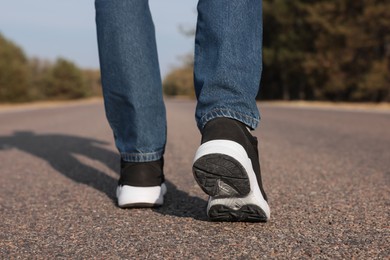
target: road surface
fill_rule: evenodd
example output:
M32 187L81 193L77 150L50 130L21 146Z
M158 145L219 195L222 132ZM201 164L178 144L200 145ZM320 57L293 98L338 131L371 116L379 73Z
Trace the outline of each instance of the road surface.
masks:
M131 258L231 259L266 258L344 258L349 259L390 258L390 220L389 216L390 194L390 116L389 112L352 111L286 107L271 105L260 106L262 114L261 126L254 132L260 139L260 152L264 184L270 200L271 220L267 223L209 223L205 215L206 197L192 178L191 163L200 140L193 118L195 102L182 100L167 100L168 126L168 142L166 150L166 174L169 192L164 206L158 209L120 209L116 207L114 197L119 161L110 129L105 118L103 105L99 102L84 104L62 105L56 107L7 110L0 113L0 258L91 258L108 259Z

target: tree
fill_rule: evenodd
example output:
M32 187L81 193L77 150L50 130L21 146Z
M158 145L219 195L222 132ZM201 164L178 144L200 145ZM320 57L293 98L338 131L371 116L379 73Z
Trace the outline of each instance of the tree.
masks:
M42 100L46 98L46 96L44 92L44 81L46 76L49 72L53 65L51 62L46 60L42 60L38 58L31 58L29 61L29 96L31 100Z
M171 96L188 96L193 98L195 97L194 84L193 65L194 67L193 58L193 54L182 57L182 61L183 65L181 67L173 69L165 78L163 82L163 86L164 94Z
M165 95L174 96L184 96L195 97L194 86L193 71L193 67L184 67L175 69L169 73L166 77L163 82L163 87Z
M389 95L390 53L386 58L386 47L389 41L385 39L390 32L390 2L382 0L319 0L315 1L303 0L290 1L274 0L264 0L264 68L261 97L265 98L302 99L317 99L339 101L343 100L356 101L389 101Z
M304 1L300 0L295 1L273 0L263 1L264 30L263 37L263 60L264 64L262 80L262 88L260 93L260 97L266 99L283 99L287 100L294 99L313 99L313 90L309 80L303 72L303 65L306 58L306 54L314 51L313 42L314 35L312 29L306 21L307 14L303 7Z
M52 99L73 99L82 98L90 95L90 91L87 86L85 79L82 73L73 63L61 58L56 61L56 62L52 68L47 72L43 80L42 79L43 92L46 97Z
M97 96L102 96L101 77L100 70L92 69L84 69L82 72L89 90L92 95Z
M365 0L360 1L346 0L341 1L334 0L330 1L317 1L305 7L309 15L308 20L317 33L315 41L316 53L308 57L309 67L324 75L325 80L321 87L320 91L325 98L333 100L357 100L380 101L384 98L383 93L390 88L389 82L384 74L389 73L384 70L386 37L390 32L390 16L389 11L390 5L389 1L375 0L371 1ZM370 83L370 79L383 79Z
M29 99L28 94L28 75L29 77L28 61L24 53L21 48L20 48L12 42L8 40L0 33L0 102L16 102L25 101Z
M76 65L71 62L61 58L54 63L36 58L28 59L20 47L8 40L0 34L0 102L19 102L48 99L70 99L81 98L93 95L101 95L100 73L99 70L80 70Z

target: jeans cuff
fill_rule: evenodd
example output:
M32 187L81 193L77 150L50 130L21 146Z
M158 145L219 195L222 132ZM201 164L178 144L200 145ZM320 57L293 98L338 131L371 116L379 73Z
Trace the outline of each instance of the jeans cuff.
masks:
M156 161L161 159L164 153L164 150L159 150L161 151L146 153L120 153L121 155L122 160L126 161L127 162L143 162Z
M258 126L260 119L259 117L252 116L241 113L230 109L222 108L217 108L210 111L201 117L197 124L199 129L202 130L206 124L208 122L213 119L220 117L224 117L234 119L243 123L249 127L249 128L254 129Z

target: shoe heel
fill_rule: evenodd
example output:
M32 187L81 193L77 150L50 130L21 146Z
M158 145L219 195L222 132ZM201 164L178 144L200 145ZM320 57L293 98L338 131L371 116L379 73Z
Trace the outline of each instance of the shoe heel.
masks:
M268 218L266 214L263 209L256 205L245 205L237 209L233 209L225 205L216 205L211 207L208 211L208 215L211 221L224 222L224 221L233 222L239 221L246 222L267 222Z
M212 154L208 154L201 157L196 160L193 165L193 173L195 179L203 191L207 194L214 197L221 198L237 197L246 196L250 191L250 184L248 176L243 166L235 159L227 155L214 153Z

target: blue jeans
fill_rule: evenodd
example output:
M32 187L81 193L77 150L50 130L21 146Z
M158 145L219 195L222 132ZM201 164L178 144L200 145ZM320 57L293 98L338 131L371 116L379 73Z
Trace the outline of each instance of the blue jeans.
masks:
M158 160L163 156L166 142L166 113L163 100L161 79L157 53L154 25L147 0L95 0L97 31L103 91L107 119L113 131L116 144L123 160L131 162L142 162ZM228 117L241 121L254 130L257 126L260 118L255 98L259 90L262 66L262 0L199 0L197 8L198 14L195 42L195 62L194 66L195 90L198 101L195 116L199 130L203 128L208 121L218 117Z

